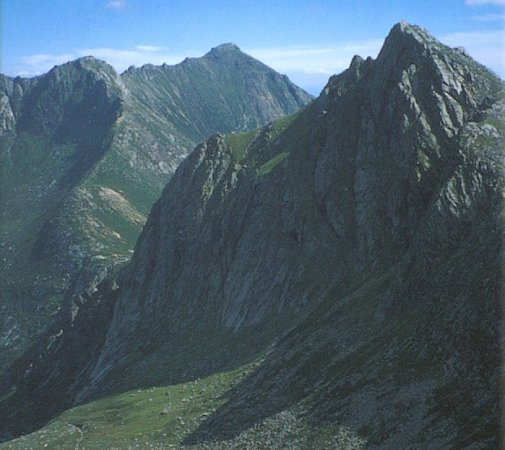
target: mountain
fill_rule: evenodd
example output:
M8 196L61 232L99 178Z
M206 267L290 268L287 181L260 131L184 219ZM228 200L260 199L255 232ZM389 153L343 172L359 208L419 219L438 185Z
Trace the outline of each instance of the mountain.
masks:
M13 446L78 440L93 446L125 446L136 440L155 447L169 443L190 448L495 448L499 447L500 320L501 246L503 235L505 84L459 49L447 48L419 27L401 22L392 28L377 59L355 57L347 71L331 78L320 96L305 109L256 131L229 135L217 134L195 148L177 170L154 205L127 267L80 273L48 333L7 371L1 383L0 421L4 439L34 430L67 408L78 406L62 414L39 432L12 442Z
M49 73L32 79L0 77L0 122L1 202L0 257L3 263L0 275L2 293L0 329L1 369L25 348L33 336L45 328L49 317L58 309L74 275L86 261L124 261L129 257L151 207L177 166L197 143L215 133L253 129L299 109L311 100L308 94L295 86L285 77L245 54L231 43L214 48L202 58L187 59L176 66L147 66L131 68L120 76L105 62L88 57L53 68Z

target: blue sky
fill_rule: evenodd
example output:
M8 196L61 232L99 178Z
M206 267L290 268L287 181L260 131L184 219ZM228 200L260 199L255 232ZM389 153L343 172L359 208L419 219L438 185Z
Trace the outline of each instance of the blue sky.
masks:
M234 42L243 50L290 77L294 82L315 94L322 88L330 75L345 70L354 54L375 57L393 23L403 20L423 26L442 42L452 46L463 46L470 54L505 78L505 0L419 0L415 1L369 0L152 0L5 0L1 1L1 72L13 76L34 76L45 72L55 65L90 54L105 60L121 72L131 65L177 63L187 56L201 56L219 43Z

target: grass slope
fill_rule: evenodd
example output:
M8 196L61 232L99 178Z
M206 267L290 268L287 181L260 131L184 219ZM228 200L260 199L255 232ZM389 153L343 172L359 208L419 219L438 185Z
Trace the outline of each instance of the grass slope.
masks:
M337 425L324 427L312 426L302 418L304 412L297 407L279 413L260 422L232 439L195 444L188 443L187 438L219 408L228 401L228 391L241 382L260 365L260 360L236 369L178 385L133 390L70 409L55 419L41 430L0 445L1 450L51 449L157 449L181 448L194 449L251 449L264 448L293 449L326 448L361 449L366 442L346 428Z
M229 372L222 373L205 378L178 385L145 389L137 389L71 409L61 415L41 430L0 446L3 449L49 448L54 449L79 448L84 449L123 448L167 448L179 446L186 435L197 428L206 417L225 402L224 393L251 371L253 365L248 365Z

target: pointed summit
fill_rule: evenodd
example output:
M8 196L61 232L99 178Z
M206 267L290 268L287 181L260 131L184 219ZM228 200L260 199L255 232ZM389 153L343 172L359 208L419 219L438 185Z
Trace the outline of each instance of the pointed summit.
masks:
M391 28L388 38L392 37L409 36L419 41L426 42L436 42L436 40L429 34L427 30L417 25L411 24L405 21L400 21Z
M236 44L232 43L223 43L211 49L211 52L233 51L241 51L239 47Z
M404 57L409 59L429 56L434 49L441 47L441 44L431 36L427 31L420 27L402 21L393 26L385 40L385 41L377 60L384 59L392 60L398 63Z
M68 62L59 66L55 66L52 70L56 69L61 70L65 70L70 68L80 70L86 70L103 74L107 74L109 76L118 77L116 70L108 63L91 55L88 55Z
M232 43L224 43L211 49L204 57L216 57L218 58L224 56L228 56L245 55L238 46Z

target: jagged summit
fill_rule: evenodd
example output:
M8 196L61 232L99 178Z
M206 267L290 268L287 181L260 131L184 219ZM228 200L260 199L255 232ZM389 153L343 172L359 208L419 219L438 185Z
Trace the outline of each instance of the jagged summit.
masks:
M224 43L212 48L208 53L203 56L204 59L220 59L224 58L226 59L230 58L237 59L251 59L253 58L243 52L238 46L233 43Z
M363 65L364 59L359 55L355 55L352 59L349 68L351 69L357 67L359 67L362 63Z
M77 59L69 64L76 66L85 70L89 70L99 72L103 74L107 74L110 76L118 77L119 75L113 66L104 60L95 57L91 55L89 55Z
M419 55L417 56L430 56L430 50L439 49L444 46L440 42L433 37L424 29L418 26L410 24L406 22L400 22L393 26L385 40L381 53L394 50L400 53L403 52L410 51Z
M432 46L436 48L445 47L442 43L435 38L424 28L417 25L411 24L405 21L400 21L392 27L385 40L384 48L386 47L391 43L399 47L412 45L415 41L425 47Z
M433 37L424 28L402 21L393 26L385 39L384 43L376 59L369 57L365 60L359 54L353 57L348 69L342 73L331 77L323 92L327 92L333 88L340 89L343 84L356 81L363 76L370 73L372 66L377 89L385 94L395 84L402 82L402 77L412 79L417 77L438 78L450 76L454 79L463 76L467 76L478 64L470 58L464 55L458 50L447 47ZM480 67L480 71L487 72L487 69ZM420 71L424 75L419 75Z
M436 40L433 38L431 38L429 32L424 28L415 24L412 24L404 20L401 20L392 27L390 31L389 35L397 33L401 33L410 34L415 36L420 39L425 39Z
M403 69L411 65L416 65L418 70L422 70L424 65L443 71L450 71L461 74L466 73L467 78L472 78L470 73L476 71L488 79L490 75L495 78L491 71L471 58L463 49L449 47L438 40L422 27L402 21L392 27L376 60L383 60L389 65L395 65Z
M194 137L195 142L209 136L215 130L226 132L254 128L255 124L268 122L270 118L279 117L281 111L293 112L301 106L306 104L311 100L311 96L291 83L288 79L267 66L242 52L233 44L222 44L201 57L185 59L182 63L171 66L159 66L147 65L137 69L130 69L123 74L123 80L133 94L138 90L135 86L139 83L144 87L149 84L150 96L158 99L155 104L160 106L160 113L166 110L165 103L176 103L180 110L190 109L198 114L188 121L189 114L185 113L177 118L177 123L197 131ZM226 85L228 90L241 98L251 98L251 103L224 105L220 99L222 95L219 91L221 85ZM207 108L201 108L205 101L215 102L211 120L213 126L209 128L209 120L201 120L207 115ZM274 98L270 99L263 94L268 91L275 92ZM244 115L243 111L251 111L251 115ZM190 83L190 89L182 89Z
M212 48L209 53L212 54L227 52L241 52L241 50L236 44L232 43L224 43Z
M70 62L70 64L79 64L84 66L89 64L104 65L110 66L107 62L92 55L87 55Z
M358 56L354 57L349 68L341 74L331 77L323 92L328 92L334 89L341 91L343 86L352 83L365 76L370 76L369 84L379 98L386 98L400 86L403 95L413 98L415 102L427 102L430 97L435 99L443 116L441 120L445 128L455 130L450 122L460 123L463 111L467 106L466 113L470 115L488 101L489 96L494 96L500 87L497 77L488 69L474 60L460 49L448 47L436 39L423 28L403 21L393 26L386 39L376 59L368 58L365 62ZM426 79L433 85L431 92L426 87ZM439 126L433 123L434 129Z
M110 76L117 77L118 75L113 66L112 66L104 60L95 57L91 55L87 55L67 62L62 64L56 65L50 69L47 73L28 78L18 77L14 78L18 80L38 80L55 73L61 73L73 69L100 72L103 74L107 74ZM2 75L0 76L4 77L6 76Z

